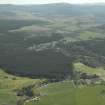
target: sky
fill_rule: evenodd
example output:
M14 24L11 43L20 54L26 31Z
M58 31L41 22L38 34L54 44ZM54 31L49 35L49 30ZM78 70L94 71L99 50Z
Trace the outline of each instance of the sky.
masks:
M63 2L75 4L79 4L90 3L105 3L105 0L0 0L0 4L42 4L55 3Z

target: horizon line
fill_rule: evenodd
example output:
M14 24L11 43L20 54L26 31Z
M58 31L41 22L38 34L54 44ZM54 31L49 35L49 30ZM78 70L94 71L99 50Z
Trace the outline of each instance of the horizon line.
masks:
M54 2L50 3L0 3L0 5L41 5L54 4L65 4L78 5L94 5L99 4L104 5L105 3L105 2L100 2L92 3L86 2L88 3L76 3L62 2Z

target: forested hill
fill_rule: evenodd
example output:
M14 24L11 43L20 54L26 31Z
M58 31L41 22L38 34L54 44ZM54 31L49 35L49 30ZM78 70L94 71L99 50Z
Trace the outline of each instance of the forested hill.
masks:
M22 13L24 14L20 14L24 16L25 15L24 13L29 13L35 16L36 15L54 15L52 16L58 15L62 15L75 16L88 15L92 15L92 14L100 16L99 15L105 16L103 15L105 15L104 11L105 9L105 5L103 4L96 4L92 5L88 4L84 5L76 5L64 3L55 3L53 4L34 5L7 5L9 4L5 5L0 5L0 13L4 14L5 15L10 15L8 16L14 15L12 16L16 15L17 12L17 15L20 11L20 13L24 12Z
M105 6L104 4L100 4L90 5L89 4L83 5L73 5L65 3L56 3L56 4L34 5L0 5L0 61L0 66L5 70L10 73L17 75L28 76L34 76L34 77L38 76L44 77L42 76L53 78L57 77L56 78L60 77L61 78L65 78L70 75L72 74L72 72L73 68L72 63L77 62L81 62L89 66L96 67L105 67L105 54L104 49L105 49L103 45L105 44Z

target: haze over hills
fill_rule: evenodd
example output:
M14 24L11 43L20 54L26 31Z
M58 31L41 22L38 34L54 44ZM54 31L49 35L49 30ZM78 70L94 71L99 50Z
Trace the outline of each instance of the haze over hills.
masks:
M23 18L23 20L26 15L28 17L25 19L34 19L36 15L43 15L48 17L50 16L54 16L58 15L56 16L62 15L71 16L75 16L79 15L77 16L86 15L94 15L98 16L96 15L100 16L98 15L104 16L104 11L105 7L104 3L103 5L99 4L92 5L86 4L88 5L76 5L65 3L55 3L53 4L34 5L12 5L6 4L8 5L4 4L5 5L1 4L0 7L1 16L0 17L3 18L2 14L3 16L8 15L7 18L10 16L11 16L10 20L11 18L12 20L12 15L16 20L17 18L13 16L20 16L21 20ZM22 15L23 17L21 17Z
M51 56L54 57L59 53L60 56L63 61L61 62L66 62L66 59L68 62L61 67L65 72L66 67L70 61L72 64L71 57L74 57L73 60L77 59L77 58L81 61L92 66L104 66L105 58L104 59L104 54L100 55L100 53L94 51L93 49L96 49L96 46L89 45L91 46L88 46L94 48L89 51L88 50L87 46L84 45L82 41L87 40L86 42L91 39L93 43L93 39L98 38L104 38L104 28L99 30L97 33L97 31L101 26L104 27L104 22L105 12L104 14L105 6L103 5L73 5L65 3L55 3L55 4L33 5L0 5L0 23L1 21L0 29L0 56L1 60L0 63L1 67L5 68L8 72L12 72L16 74L16 73L22 75L31 75L29 74L37 75L37 70L41 71L42 70L45 74L47 69L49 71L49 67L47 67L50 58L47 59L47 57L43 58L45 51L46 53L46 50L49 55L51 52ZM54 71L56 71L59 66L62 64L59 64L57 68L57 66L56 65ZM39 61L43 61L40 65L41 66L37 66ZM72 53L75 49L79 49L76 53ZM46 59L46 63L41 59ZM53 61L49 63L53 66ZM37 57L36 55L37 51L39 53ZM66 58L67 57L69 57L69 61ZM46 65L45 67L45 68L41 65ZM60 55L61 52L64 55ZM72 45L74 47L69 47ZM75 58L75 56L79 56L78 57ZM60 60L59 55L58 57L59 59ZM56 61L59 63L60 61ZM71 69L69 72L71 73ZM40 71L39 73L39 74L41 75ZM100 44L97 42L98 43L100 47ZM70 42L73 41L73 43ZM76 44L79 43L81 44ZM87 60L86 58L87 55Z

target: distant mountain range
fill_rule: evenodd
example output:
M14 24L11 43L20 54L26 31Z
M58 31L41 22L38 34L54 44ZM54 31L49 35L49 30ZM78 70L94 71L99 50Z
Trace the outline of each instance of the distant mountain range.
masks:
M55 4L51 4L35 5L15 5L3 4L5 5L1 4L0 7L0 18L2 19L4 16L5 18L8 17L6 18L11 17L20 16L20 18L25 17L23 16L27 17L31 18L31 19L38 15L54 16L57 15L57 16L60 15L72 16L91 15L98 15L105 16L105 5L103 4L96 4L92 5L91 3L91 5L89 4L85 5L87 4L81 5L76 5L64 3L53 3Z

